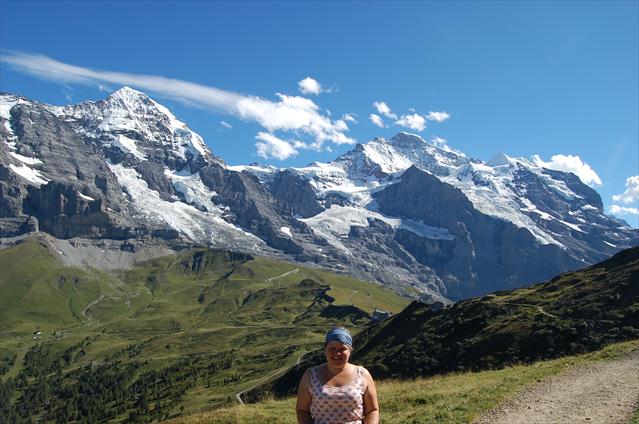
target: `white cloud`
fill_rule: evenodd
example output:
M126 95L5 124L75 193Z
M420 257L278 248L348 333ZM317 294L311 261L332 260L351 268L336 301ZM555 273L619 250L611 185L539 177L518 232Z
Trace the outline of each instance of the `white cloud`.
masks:
M447 146L447 140L437 136L436 136L432 138L431 141L435 146L442 147Z
M357 115L353 113L349 113L342 115L341 119L347 122L349 122L358 123L358 121L356 119Z
M426 122L425 118L421 115L414 113L416 114L402 115L395 123L395 124L410 128L417 131L423 131L426 127Z
M304 94L313 94L318 95L323 92L328 91L324 89L319 82L314 79L310 77L307 77L302 80L298 82L298 87L300 91Z
M220 124L225 128L228 129L232 129L232 125L227 122L222 120L221 122L220 120Z
M347 136L348 126L343 119L334 122L328 117L321 114L317 105L310 100L302 97L278 94L279 101L273 101L254 96L249 96L189 82L157 76L95 70L67 64L45 56L22 53L3 53L1 60L19 70L45 79L62 83L72 83L99 86L105 84L129 85L168 98L181 102L191 107L224 112L248 121L256 122L271 132L278 130L306 134L313 138L317 146L329 141L338 144L354 144L355 140Z
M258 122L271 132L278 130L308 133L320 144L326 141L331 141L337 144L355 144L354 140L345 134L349 127L341 120L334 122L319 113L319 108L312 100L297 96L292 96L276 93L280 100L276 103L256 97L245 97L238 100L236 107L239 112L240 117Z
M614 215L639 215L639 208L626 207L622 206L614 205L614 204L609 207L609 209L610 213Z
M437 147L445 151L450 152L462 157L466 157L466 154L449 146L447 140L437 136L435 136L431 138L430 142Z
M442 122L450 118L450 115L446 112L438 112L430 111L426 118L428 120L439 122Z
M639 202L639 175L627 178L626 183L626 190L621 194L612 196L613 201L625 204L633 204L637 205Z
M259 132L255 138L259 141L254 145L256 146L258 155L266 159L273 158L281 160L284 160L292 156L295 156L298 152L292 143L281 139L271 134L263 132Z
M602 182L600 178L594 170L587 163L583 162L579 156L557 154L551 157L551 162L546 162L541 159L539 155L533 155L533 162L538 166L554 170L566 172L570 172L578 176L582 182L590 186L601 186Z
M379 113L386 117L390 119L397 119L397 115L391 111L391 110L388 105L384 102L376 101L373 105Z
M373 124L381 128L385 128L386 126L384 123L383 119L379 116L375 114L370 114L369 118Z

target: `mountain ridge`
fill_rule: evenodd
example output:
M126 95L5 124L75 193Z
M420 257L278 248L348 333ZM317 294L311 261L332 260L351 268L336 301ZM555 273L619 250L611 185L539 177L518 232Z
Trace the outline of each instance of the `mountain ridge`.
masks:
M572 174L541 168L524 159L504 157L492 166L448 147L432 145L416 135L402 132L389 140L376 138L326 163L315 162L306 167L285 169L259 166L231 166L215 155L203 140L163 106L141 92L125 87L102 100L67 106L49 106L16 95L0 94L0 134L4 143L0 155L0 227L3 238L42 230L59 238L116 239L140 238L146 235L168 241L179 240L266 255L281 256L300 263L310 263L372 281L376 281L399 292L436 301L461 298L500 289L525 285L596 261L623 248L639 244L639 232L603 214L601 197ZM432 197L419 197L427 185ZM456 213L461 204L465 214Z

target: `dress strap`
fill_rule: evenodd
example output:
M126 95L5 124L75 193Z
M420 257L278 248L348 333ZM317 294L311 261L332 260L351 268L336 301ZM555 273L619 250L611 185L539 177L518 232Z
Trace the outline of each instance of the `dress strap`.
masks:
M367 387L367 385L364 379L363 378L363 368L362 366L358 366L357 379L357 381L360 387L361 387L362 393L366 391Z
M317 375L317 366L315 366L311 368L311 384L313 388L318 387L320 386L319 381L319 379Z

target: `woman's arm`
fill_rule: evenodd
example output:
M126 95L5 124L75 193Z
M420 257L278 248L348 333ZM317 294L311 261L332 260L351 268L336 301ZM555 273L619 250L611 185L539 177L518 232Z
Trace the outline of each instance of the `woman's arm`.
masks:
M310 370L307 369L301 379L298 387L297 398L296 411L298 424L313 424L312 417L310 411L311 399L311 387Z
M364 367L363 371L364 377L367 383L367 388L363 396L364 404L364 424L379 424L379 408L375 384L373 379L369 372Z

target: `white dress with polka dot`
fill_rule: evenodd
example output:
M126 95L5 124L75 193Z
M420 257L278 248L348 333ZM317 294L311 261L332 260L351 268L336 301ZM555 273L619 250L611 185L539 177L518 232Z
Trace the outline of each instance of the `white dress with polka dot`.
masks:
M315 424L361 424L364 418L363 397L366 387L365 381L362 377L362 367L358 366L356 377L350 384L339 387L326 386L321 384L317 374L317 367L311 368L311 391L312 399L310 407L310 411Z

